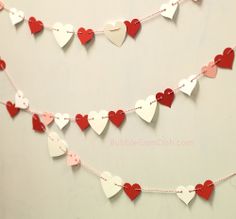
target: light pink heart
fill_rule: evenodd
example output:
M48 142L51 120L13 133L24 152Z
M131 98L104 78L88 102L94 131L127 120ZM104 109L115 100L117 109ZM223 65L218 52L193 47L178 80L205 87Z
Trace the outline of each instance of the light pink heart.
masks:
M46 112L44 113L43 113L42 117L43 123L47 126L52 123L54 119L54 115L51 113Z
M215 78L217 74L217 67L214 62L210 62L208 65L203 67L202 69L202 73L207 77L211 78Z
M0 11L4 9L4 5L3 2L0 1Z
M67 165L70 166L76 166L80 164L80 159L78 155L73 152L69 151L67 157Z

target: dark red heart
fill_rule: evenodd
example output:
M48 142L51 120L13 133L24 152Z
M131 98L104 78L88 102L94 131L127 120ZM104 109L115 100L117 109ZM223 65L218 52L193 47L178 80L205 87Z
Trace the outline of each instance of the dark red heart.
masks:
M163 92L165 93L159 92L157 93L156 96L157 101L161 104L166 106L171 107L172 104L174 100L175 94L173 90L169 88L168 88Z
M30 17L28 23L30 29L32 34L35 34L41 32L43 30L44 26L42 22L43 21L37 20L33 17Z
M220 54L216 56L214 60L216 65L219 67L223 68L232 69L233 65L234 57L235 56L234 51L232 48L226 48L223 53L223 55Z
M209 200L210 196L211 198L212 193L214 190L214 183L210 180L206 180L208 181L205 181L204 185L200 184L196 185L195 189L197 194L201 197L205 199L205 200Z
M42 132L41 133L45 132L46 129L45 126L41 121L38 115L36 114L35 113L32 117L33 129L38 132Z
M77 35L81 43L82 44L84 45L85 44L92 40L94 36L94 31L91 29L84 30L86 29L82 27L78 29Z
M141 28L141 24L139 20L138 19L134 19L130 22L131 21L126 21L124 22L126 26L128 35L129 35L134 38L135 38L135 37L140 29Z
M89 127L88 119L88 115L84 115L84 116L80 114L77 114L75 119L76 121L76 122L82 131L83 131Z
M12 118L13 118L19 113L20 109L14 106L16 105L14 104L10 101L9 100L6 104L6 106L7 110Z
M4 60L0 59L0 70L2 71L6 68L6 64Z
M136 199L141 193L142 190L140 185L136 183L137 184L130 185L129 183L125 183L123 188L125 192L130 199L132 201Z
M125 118L125 112L122 110L118 110L117 112L111 111L110 111L108 115L109 119L112 123L118 127L120 127L120 126L124 120Z

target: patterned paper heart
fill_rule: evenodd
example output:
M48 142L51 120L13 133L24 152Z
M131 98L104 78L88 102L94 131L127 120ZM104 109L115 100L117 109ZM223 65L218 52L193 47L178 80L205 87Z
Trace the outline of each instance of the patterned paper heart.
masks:
M235 56L234 51L232 48L226 48L223 53L223 55L220 54L216 56L214 60L216 65L219 67L228 69L232 69L233 65L234 57Z
M80 159L78 155L71 151L68 151L67 156L67 165L70 166L76 166L80 165Z
M195 190L194 186L188 185L190 186L185 187L183 186L179 186L176 190L178 191L177 195L181 201L182 200L187 206L195 196L196 192L193 190Z
M45 126L41 121L38 115L36 114L35 113L32 117L33 130L35 130L37 132L41 132L41 133L45 132L46 129Z
M23 21L24 19L24 12L16 9L17 8L11 8L9 12L9 16L11 21L13 25L15 25Z
M125 183L123 187L125 192L130 199L132 201L133 201L140 195L142 190L140 185L138 184L137 183L132 185L128 183Z
M1 71L5 70L6 66L6 64L4 60L0 59L0 69Z
M80 114L77 114L75 120L77 124L80 128L82 131L83 131L89 127L88 116L89 115L84 115L84 116Z
M197 195L201 197L206 200L209 200L211 196L213 191L214 191L214 183L210 180L206 180L208 181L205 181L204 185L200 184L196 185L196 187L195 187Z
M42 22L43 21L37 20L33 17L30 17L28 23L30 29L32 34L35 34L41 32L43 30L44 26Z
M215 78L217 74L217 67L214 62L210 62L207 66L202 67L202 70L201 71L204 76L211 78Z
M134 38L135 38L137 34L141 27L141 24L139 20L138 19L134 19L130 22L131 21L126 21L124 22L126 26L128 35Z
M69 114L64 114L56 113L55 116L54 121L55 119L55 122L59 128L60 129L62 130L70 121L70 117Z
M94 37L94 31L91 29L87 29L86 31L86 29L82 27L78 29L77 34L78 37L82 45L83 43L83 45L91 41Z
M43 122L46 126L50 125L54 120L54 115L53 114L49 112L46 112L42 114L42 118Z
M180 87L180 91L181 91L186 94L190 96L191 96L192 93L197 84L197 82L196 75L192 75L187 79L183 79L179 82L178 86Z
M111 111L110 111L108 115L109 119L112 123L118 127L120 127L123 122L125 118L125 112L122 110L118 110L117 112Z
M18 90L15 96L15 106L18 108L23 109L27 109L29 106L29 101L28 99L24 97L24 95L22 91Z
M174 100L175 94L173 90L169 88L168 88L163 92L165 93L159 92L156 94L156 100L161 104L167 106L171 108L172 104Z
M108 112L104 110L102 110L99 112L91 111L89 114L89 123L92 128L98 135L102 134L102 133L104 130L107 124L108 120Z
M6 104L6 106L7 110L12 118L13 118L19 113L20 109L14 106L16 105L14 104L10 101L9 100Z
M179 5L177 1L176 0L172 0L167 4L163 4L160 9L162 11L161 14L164 17L168 18L172 20L177 10Z

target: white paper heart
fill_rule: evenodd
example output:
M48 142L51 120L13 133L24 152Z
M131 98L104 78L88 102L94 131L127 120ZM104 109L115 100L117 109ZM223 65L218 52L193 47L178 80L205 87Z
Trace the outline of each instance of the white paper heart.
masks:
M112 176L111 173L104 171L101 175L101 184L104 192L107 198L110 198L114 196L122 189L121 185L123 184L121 178L117 176ZM121 186L116 186L119 185ZM104 180L105 179L107 180Z
M187 79L183 79L179 82L178 86L181 87L180 90L181 91L186 94L190 96L191 96L192 92L196 86L197 84L197 82L196 75L192 75Z
M194 191L195 187L190 185L186 187L182 186L179 186L177 189L177 191L181 191L181 193L177 193L177 195L179 198L180 199L187 205L188 205L195 196L196 192Z
M9 16L11 21L13 25L15 25L23 21L24 19L24 12L20 10L18 10L15 8L11 8L9 12Z
M163 12L161 12L161 15L164 17L168 18L172 20L177 10L179 5L177 1L178 0L172 0L167 4L163 4L160 9L162 11L163 9Z
M104 110L99 111L101 112L91 111L88 116L89 120L89 123L93 130L99 135L103 132L107 124L108 120L108 112Z
M144 120L149 123L151 122L155 114L157 105L156 97L152 95L146 98L148 99L145 100L138 100L135 105L136 111L137 114Z
M114 44L119 47L121 47L125 39L126 35L126 25L122 22L118 21L113 24L106 24L104 28L104 33L107 38Z
M70 119L70 115L68 114L64 114L56 113L55 116L54 121L55 119L55 122L57 125L61 130L69 123Z
M74 33L74 29L72 25L70 24L66 24L64 25L60 23L55 23L53 26L53 33L56 40L60 47L64 47L69 41L73 35Z
M16 94L15 95L15 106L18 108L23 109L27 109L29 106L29 101L28 99L24 97L24 95L22 91L18 90Z
M50 132L52 133L49 133L48 140L48 145L49 155L52 157L57 157L63 155L67 152L68 146L66 142L60 138L58 134L54 132Z

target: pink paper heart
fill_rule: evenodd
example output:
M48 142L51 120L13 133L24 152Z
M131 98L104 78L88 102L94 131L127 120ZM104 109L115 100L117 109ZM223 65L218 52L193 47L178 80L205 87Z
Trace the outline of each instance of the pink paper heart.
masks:
M47 126L53 122L54 118L53 114L51 113L46 112L44 113L43 113L42 117L43 123Z
M67 157L67 165L70 166L76 166L80 164L80 159L78 155L73 152L69 151Z
M207 77L211 78L215 78L217 74L217 67L214 62L210 62L208 65L203 67L202 69L202 73Z

